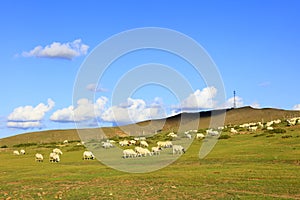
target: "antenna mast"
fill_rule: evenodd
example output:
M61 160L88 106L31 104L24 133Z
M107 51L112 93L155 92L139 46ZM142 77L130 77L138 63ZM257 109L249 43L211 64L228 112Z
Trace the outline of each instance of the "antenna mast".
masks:
M233 93L234 97L234 103L233 108L236 108L236 91L234 89Z

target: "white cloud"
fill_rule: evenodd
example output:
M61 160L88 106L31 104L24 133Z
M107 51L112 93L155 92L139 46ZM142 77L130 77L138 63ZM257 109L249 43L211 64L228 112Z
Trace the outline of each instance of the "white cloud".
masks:
M254 108L261 108L260 104L257 102L255 102L250 105L250 106Z
M98 84L90 83L92 84L88 84L86 87L87 90L94 92L107 92L107 89L104 88L97 85Z
M293 110L300 110L300 104L295 105L293 106Z
M6 127L21 128L21 129L28 128L33 128L40 127L42 126L41 122L43 119L45 115L45 113L49 111L54 107L55 103L52 99L48 99L47 105L46 105L42 103L38 104L36 107L30 106L26 106L15 108L13 112L7 117L8 121L6 125L8 126Z
M51 44L44 47L40 46L38 46L28 52L24 52L23 51L22 56L27 57L34 57L55 58L59 58L66 59L70 60L77 56L86 55L89 47L88 45L82 43L81 39L77 39L72 42L64 43L54 42Z
M100 117L104 110L105 110L105 106L108 100L106 97L101 97L97 99L95 103L94 103L89 100L85 98L80 99L77 101L77 105L76 107L72 106L58 110L55 112L50 116L50 120L58 122L80 122L94 119Z
M206 87L201 90L197 90L193 93L188 96L185 100L183 100L180 106L181 109L184 110L196 110L203 109L212 108L216 107L217 103L217 102L213 100L217 93L217 89L214 87Z
M52 99L48 99L48 104L46 105L42 103L39 104L35 107L30 106L26 106L15 108L13 112L8 116L8 121L17 121L21 122L30 121L38 121L42 120L46 112L47 112L53 108L55 104L53 100Z
M39 128L43 127L42 123L39 121L28 121L22 122L11 121L7 122L7 127L12 128L26 129L33 128Z
M102 120L106 122L116 122L120 124L129 123L134 123L147 120L160 118L165 117L165 114L161 104L162 103L160 98L155 98L154 102L149 106L148 106L144 100L140 99L136 99L128 98L126 102L117 106L113 106L106 110L102 115Z
M234 97L229 98L221 107L224 108L230 108L234 107ZM236 107L240 107L244 106L243 99L241 97L237 96L235 97Z

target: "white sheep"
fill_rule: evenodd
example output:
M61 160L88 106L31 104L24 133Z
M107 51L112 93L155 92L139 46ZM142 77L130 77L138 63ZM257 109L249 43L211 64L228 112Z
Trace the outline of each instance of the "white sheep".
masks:
M185 150L183 146L179 145L173 145L173 155L176 154L180 154L185 153Z
M190 134L185 134L188 139L192 139L192 135Z
M55 148L55 150L54 148L52 152L58 154L58 155L62 155L63 154L61 150L57 148Z
M169 148L171 148L173 145L171 141L158 141L157 144L158 147Z
M169 137L176 138L178 137L177 134L176 134L173 132L172 132L168 134Z
M256 132L258 127L256 126L251 126L250 128L249 126L249 131L255 132L255 130Z
M289 119L291 120L287 120L288 124L288 126L292 126L296 125L296 123L297 121L293 119Z
M161 147L152 147L151 150L152 150L152 154L155 155L160 155L160 151L162 150Z
M35 160L38 162L43 162L43 158L44 159L42 154L38 153L36 153L35 156Z
M241 128L247 128L251 125L247 123L246 123L238 126Z
M68 144L68 140L64 140L63 143L64 144Z
M266 128L268 129L266 130L274 130L274 128L270 126Z
M113 147L113 146L114 145L109 142L102 142L102 147L106 149Z
M59 162L60 160L59 154L53 152L51 153L50 153L49 157L49 161L52 162Z
M233 128L231 128L230 132L234 134L237 134L239 132Z
M208 129L210 130L206 130L207 135L214 136L218 136L219 134L219 132L217 131L211 130L213 129Z
M91 151L84 151L83 154L83 160L94 160L95 158L95 157Z
M137 141L135 140L131 140L128 142L132 145L135 145Z
M15 155L20 155L19 151L18 150L14 150L13 153Z
M267 128L268 127L272 126L274 122L272 121L268 122L266 124Z
M21 149L20 152L21 155L25 155L25 150L23 149Z
M134 158L132 157L137 157L137 153L132 149L127 149L123 150L123 158L128 158L129 157Z
M129 146L129 142L126 140L122 140L124 141L119 141L119 145L122 146Z
M147 142L145 141L141 141L140 144L141 146L148 147L149 146Z
M205 135L201 133L197 133L196 135L196 139L201 139L205 138Z
M272 121L276 124L282 123L281 122L281 120L279 119L275 120Z
M146 148L139 147L135 147L135 151L136 151L138 156L146 156L147 155L152 156L151 152Z

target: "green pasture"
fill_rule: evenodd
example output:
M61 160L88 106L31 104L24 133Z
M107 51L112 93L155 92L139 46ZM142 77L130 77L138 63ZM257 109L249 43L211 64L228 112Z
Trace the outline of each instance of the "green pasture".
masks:
M207 157L200 160L198 156L200 147L205 140L195 140L187 150L187 152L171 165L153 172L145 173L128 173L119 171L106 166L95 160L81 160L84 147L76 146L76 142L60 147L63 152L60 163L49 163L48 156L52 149L51 145L43 145L35 144L25 147L27 154L16 156L12 154L13 150L22 148L20 147L0 148L0 199L135 199L239 199L300 199L300 129L287 129L287 133L267 133L261 130L257 133L241 135L234 135L227 139L221 139ZM44 154L44 162L40 163L35 162L34 155L38 152ZM150 159L155 160L155 156L142 158L128 158L126 162L134 161L134 159L144 159L145 166ZM167 150L162 152L161 156L172 156L171 151ZM120 156L120 162L124 162Z

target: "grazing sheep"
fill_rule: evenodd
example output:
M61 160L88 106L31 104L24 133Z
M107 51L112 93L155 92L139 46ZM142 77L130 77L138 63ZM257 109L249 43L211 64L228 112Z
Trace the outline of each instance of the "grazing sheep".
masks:
M25 155L25 150L23 149L21 149L20 152L21 155Z
M250 131L254 132L258 130L256 129L259 127L255 126L251 126L253 127L249 127L249 131Z
M191 134L185 134L188 139L192 139L192 138Z
M230 132L234 134L237 134L239 132L233 128L231 128Z
M68 144L68 140L64 140L63 143L64 144Z
M95 158L95 157L91 151L84 151L83 154L83 160L94 160Z
M135 140L130 140L129 143L131 145L135 145L137 141Z
M43 162L43 155L39 153L36 153L35 156L35 161L39 162Z
M274 130L274 128L270 126L271 127L267 127L267 130Z
M141 146L148 147L149 146L147 142L145 141L141 141L140 144Z
M261 127L262 129L264 126L262 122L261 122L257 122L257 125Z
M52 152L51 154L50 152L49 158L49 162L59 162L60 160L59 154Z
M102 142L102 147L106 149L113 147L113 146L114 145L109 142Z
M197 133L196 135L196 139L201 139L205 138L205 135L201 133Z
M123 158L128 158L129 157L134 158L132 157L137 157L137 153L132 149L127 149L123 150Z
M207 130L206 131L207 135L212 136L218 136L219 134L219 132L217 131L215 131L211 129Z
M276 124L282 123L281 122L281 120L279 119L275 120L272 121Z
M273 125L274 122L272 121L268 122L266 124L267 127L271 127L269 126Z
M168 134L169 137L176 138L178 137L177 134L176 134L173 132L172 132Z
M54 148L52 152L58 154L58 155L62 155L63 154L61 150L57 148L55 148L55 150Z
M180 145L173 145L173 155L176 154L180 154L185 153L185 151L184 147L183 147Z
M151 152L147 149L145 148L139 147L135 147L135 150L138 156L146 156L147 155L152 156Z
M19 151L18 150L14 150L13 153L15 155L20 155Z
M160 151L162 150L161 147L152 147L151 151L152 149L152 154L155 155L160 155Z
M241 128L249 128L250 126L250 124L246 123L238 126Z
M171 141L158 141L157 144L158 147L169 148L171 148L173 145Z
M293 119L287 120L288 124L288 126L292 126L296 125L297 121L297 119L296 121L293 117Z
M129 142L126 140L122 140L124 141L119 141L119 145L122 146L129 146Z

